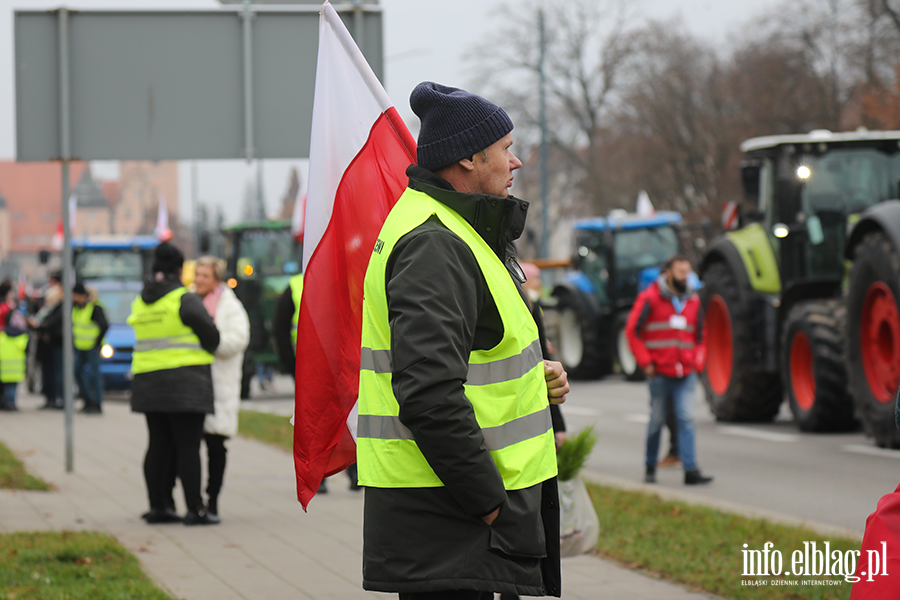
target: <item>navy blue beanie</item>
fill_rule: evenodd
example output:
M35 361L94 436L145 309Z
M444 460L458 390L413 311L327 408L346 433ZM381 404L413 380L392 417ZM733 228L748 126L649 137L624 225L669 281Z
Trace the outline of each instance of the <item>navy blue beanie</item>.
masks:
M445 86L431 82L421 82L411 93L410 106L421 122L417 145L417 165L432 171L436 171L484 150L513 130L513 122L502 108L476 95L461 89Z

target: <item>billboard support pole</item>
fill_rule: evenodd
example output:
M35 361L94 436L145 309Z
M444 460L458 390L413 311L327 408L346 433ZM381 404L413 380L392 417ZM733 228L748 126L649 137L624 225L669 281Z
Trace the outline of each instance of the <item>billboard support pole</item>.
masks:
M62 277L61 284L63 288L62 326L62 395L65 412L65 451L66 473L74 472L74 456L73 423L74 405L73 390L74 384L72 310L72 254L69 207L71 146L69 64L69 9L61 8L58 12L58 22L60 62L59 74L60 96L60 157L62 168L62 214L63 220ZM48 402L57 400L47 397Z
M245 0L242 9L243 29L244 89L244 101L245 157L248 163L254 158L255 151L254 144L253 115L253 90L252 37L252 21L255 15L251 9L250 0Z

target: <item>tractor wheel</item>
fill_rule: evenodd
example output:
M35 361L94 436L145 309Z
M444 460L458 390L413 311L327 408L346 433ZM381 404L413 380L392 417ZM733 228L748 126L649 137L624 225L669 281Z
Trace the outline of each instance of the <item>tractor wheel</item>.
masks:
M804 301L792 307L784 324L781 345L781 369L783 386L787 392L791 410L797 425L801 431L816 432L850 431L856 427L853 405L847 390L846 372L843 340L846 327L846 308L841 300Z
M571 293L564 293L559 298L557 308L559 317L558 334L558 356L571 379L596 379L601 377L607 372L600 340L598 323L589 313L583 302Z
M857 415L868 434L873 436L878 446L900 448L900 433L895 422L895 400L900 380L900 312L897 305L900 294L900 256L888 238L882 232L873 232L865 235L855 250L855 257L850 273L847 306L848 311L847 344L850 390L854 400Z
M778 374L761 372L749 368L755 361L752 355L751 340L752 315L750 306L740 298L736 281L725 263L717 262L708 267L704 277L705 284L701 291L707 359L702 379L711 410L719 421L771 421L777 415L782 399L782 389Z
M643 381L646 377L643 371L638 365L635 357L632 352L626 335L625 328L628 316L628 312L620 313L616 321L616 359L622 373L628 381Z

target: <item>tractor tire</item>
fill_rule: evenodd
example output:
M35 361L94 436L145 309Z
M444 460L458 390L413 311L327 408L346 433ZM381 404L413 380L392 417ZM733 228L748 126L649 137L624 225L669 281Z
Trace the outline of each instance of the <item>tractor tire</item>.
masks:
M571 293L564 293L558 299L557 309L559 324L557 353L570 379L597 379L608 373L601 344L598 322L590 314L583 302Z
M782 329L781 352L781 370L783 386L787 393L791 410L799 430L809 432L832 432L853 430L857 427L852 400L848 393L844 349L844 339L846 327L846 308L842 300L818 300L799 303L792 307Z
M719 421L771 421L778 413L782 398L781 382L777 373L760 372L749 367L755 362L751 352L751 333L752 321L751 306L741 299L735 279L726 264L717 261L706 270L701 295L707 351L706 367L702 374L702 380L711 411Z
M638 365L627 339L625 328L629 314L627 312L619 314L616 320L616 360L622 373L628 381L642 381L646 379L646 375Z
M855 249L855 257L850 272L847 300L848 321L847 326L847 346L849 385L858 417L867 433L875 438L876 444L881 447L900 448L900 432L895 422L895 400L900 382L900 309L897 302L900 297L900 256L887 236L880 232L872 232L865 235Z

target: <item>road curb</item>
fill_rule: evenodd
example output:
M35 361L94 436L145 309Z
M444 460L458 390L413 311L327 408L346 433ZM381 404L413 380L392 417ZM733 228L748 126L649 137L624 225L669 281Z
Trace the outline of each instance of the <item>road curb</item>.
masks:
M793 526L805 527L824 536L839 536L862 541L863 531L841 527L784 514L729 501L704 496L684 490L662 487L604 474L594 471L582 470L581 475L589 482L627 490L652 493L664 500L679 501L693 505L704 506L750 518L761 518L776 523Z

